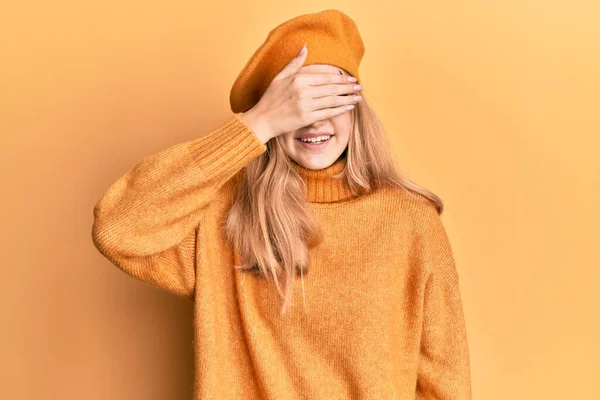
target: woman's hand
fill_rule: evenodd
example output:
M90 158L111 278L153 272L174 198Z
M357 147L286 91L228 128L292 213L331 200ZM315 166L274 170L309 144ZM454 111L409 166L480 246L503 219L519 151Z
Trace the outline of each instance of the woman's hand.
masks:
M355 78L340 74L302 74L298 72L306 60L307 48L290 61L274 78L263 95L255 106L240 116L253 130L264 143L273 138L284 133L293 131L318 121L327 119L339 115L352 109L357 100L346 94L355 93Z

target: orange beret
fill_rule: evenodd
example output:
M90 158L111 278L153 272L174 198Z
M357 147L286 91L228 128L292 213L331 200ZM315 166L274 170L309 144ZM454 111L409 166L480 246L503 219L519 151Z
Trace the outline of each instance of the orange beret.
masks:
M360 81L358 70L360 62L364 54L364 45L355 22L343 12L333 9L329 9L316 13L301 15L279 25L270 31L265 41L255 52L237 77L230 91L230 102L231 110L235 113L245 112L254 106L260 99L274 78L293 58L297 56L303 44L307 43L308 53L304 65L315 64L328 64L337 66L345 70Z

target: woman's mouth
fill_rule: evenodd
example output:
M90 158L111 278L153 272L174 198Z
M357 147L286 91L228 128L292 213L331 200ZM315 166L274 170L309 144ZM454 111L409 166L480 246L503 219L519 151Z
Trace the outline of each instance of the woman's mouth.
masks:
M302 147L308 149L319 149L325 147L332 135L324 135L316 137L304 139L300 138L294 139L299 142Z

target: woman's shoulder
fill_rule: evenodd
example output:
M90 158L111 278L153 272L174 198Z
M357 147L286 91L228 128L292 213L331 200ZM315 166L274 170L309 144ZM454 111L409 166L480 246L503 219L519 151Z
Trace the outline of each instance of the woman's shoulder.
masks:
M387 186L382 186L372 192L371 195L386 198L400 204L402 208L410 209L419 212L431 212L433 211L437 213L436 207L433 201L423 194L413 190L404 186L392 185L385 185Z
M385 186L374 191L369 195L378 199L379 207L383 206L383 210L386 215L391 218L397 217L406 222L409 222L418 231L419 227L423 228L427 225L440 219L440 215L434 202L422 193L410 189L403 186Z

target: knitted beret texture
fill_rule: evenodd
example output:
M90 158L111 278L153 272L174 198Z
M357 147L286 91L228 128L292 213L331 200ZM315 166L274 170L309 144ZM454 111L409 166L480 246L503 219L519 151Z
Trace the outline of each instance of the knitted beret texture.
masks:
M328 64L337 66L345 70L360 83L359 66L365 51L364 45L356 24L349 16L338 10L328 9L321 12L301 15L280 24L269 32L266 39L251 57L237 77L230 91L230 109L235 113L245 112L254 106L260 99L274 78L293 58L297 56L304 43L309 50L304 65L317 64Z

